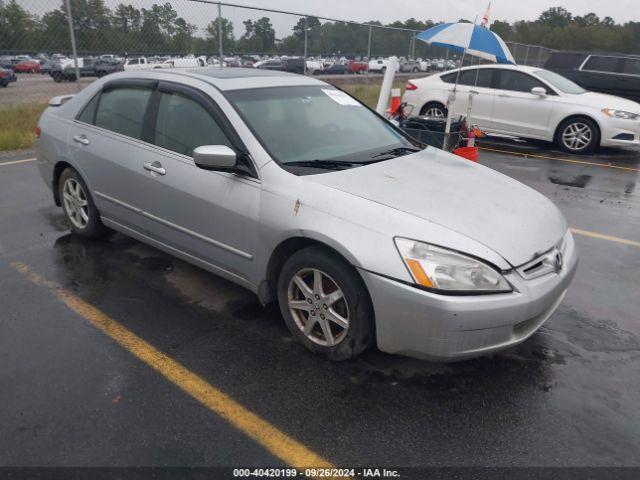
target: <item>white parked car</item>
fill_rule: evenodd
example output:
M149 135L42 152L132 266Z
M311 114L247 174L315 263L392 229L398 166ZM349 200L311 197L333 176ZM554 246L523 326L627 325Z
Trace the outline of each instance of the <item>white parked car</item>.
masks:
M572 153L587 153L599 146L640 146L640 104L623 98L586 91L575 83L553 72L534 67L509 65L488 65L462 69L459 76L458 93L451 109L453 115L466 114L470 90L474 91L471 115L471 122L478 125L486 132L554 142L563 150ZM445 106L458 74L458 70L409 81L403 100L413 107L414 114L437 116L447 115Z
M387 69L389 61L388 59L376 59L369 62L369 71L376 73L385 73ZM400 67L399 62L396 68L396 72L398 72Z
M132 71L139 70L148 69L153 67L145 57L137 57L133 58L127 58L124 63L124 71Z

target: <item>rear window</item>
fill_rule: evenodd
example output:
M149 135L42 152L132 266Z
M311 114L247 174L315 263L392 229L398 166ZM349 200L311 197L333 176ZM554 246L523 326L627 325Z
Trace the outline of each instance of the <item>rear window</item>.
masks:
M95 118L95 125L102 128L137 139L142 139L142 131L143 121L146 109L151 93L151 89L131 87L124 87L105 91L101 94Z
M470 70L461 71L457 82L461 85L482 87L485 88L492 88L492 80L494 69L474 69ZM441 79L447 83L455 83L458 72L454 72L441 76Z
M602 72L615 73L617 70L617 66L619 61L619 57L601 56L591 56L584 65L583 70L588 70Z
M584 61L587 55L580 53L571 53L557 52L551 54L545 63L545 68L560 69L577 69Z
M626 74L640 75L640 59L625 59L623 62L622 72Z

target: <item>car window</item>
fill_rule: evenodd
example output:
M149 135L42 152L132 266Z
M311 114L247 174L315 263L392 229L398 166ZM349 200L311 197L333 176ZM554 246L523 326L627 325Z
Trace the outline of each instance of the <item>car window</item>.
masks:
M162 92L156 123L154 143L159 146L184 155L192 156L195 148L205 145L225 145L232 147L231 143L217 123L205 109L205 108L194 100L182 94Z
M99 92L98 94L94 96L91 100L84 108L80 114L78 115L77 120L84 123L92 124L94 123L96 108L98 103L98 99L100 96Z
M591 56L587 61L583 67L583 70L589 70L601 72L616 72L619 59L618 57L600 56Z
M143 121L146 109L151 93L151 89L136 87L124 87L103 91L100 97L95 118L95 125L99 127L138 139L142 139L142 129Z
M640 75L640 59L625 59L623 62L623 67L622 72L626 74Z
M575 53L555 52L557 53L552 53L545 63L544 68L561 69L567 69L578 68L584 61L586 55L582 53Z
M458 80L460 85L477 86L487 88L492 88L491 86L493 73L494 69L473 69L471 70L466 70L461 72ZM452 76L452 83L455 83L455 78L456 74Z
M547 89L541 82L529 75L518 71L508 70L501 70L500 72L497 89L530 93L533 87L540 87Z
M129 60L128 64L131 65L135 65L139 64L139 59L132 59L130 60Z

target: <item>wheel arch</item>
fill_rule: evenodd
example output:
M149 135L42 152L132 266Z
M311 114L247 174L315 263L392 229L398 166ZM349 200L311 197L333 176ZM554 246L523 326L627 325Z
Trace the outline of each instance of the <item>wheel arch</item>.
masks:
M68 168L73 168L77 173L77 170L69 163L65 161L60 161L55 164L53 171L52 183L52 187L55 204L60 207L62 205L59 193L59 183L62 172ZM78 172L79 176L81 174Z
M333 242L305 234L301 235L292 236L281 241L273 250L267 263L264 279L261 283L258 289L258 294L262 303L266 304L277 300L277 284L280 273L287 259L295 253L305 248L316 246L322 247L352 266L357 267L358 263L350 252Z
M602 127L599 122L594 116L584 113L573 113L575 114L568 115L560 119L556 125L553 132L553 141L557 141L560 128L562 124L568 120L574 119L578 119L583 118L591 121L595 124L597 128L598 142L598 147L602 140Z
M444 112L445 110L446 112L446 104L441 101L437 99L429 99L428 101L424 102L424 103L420 109L419 113L423 116L426 111L428 106L436 104L441 106Z

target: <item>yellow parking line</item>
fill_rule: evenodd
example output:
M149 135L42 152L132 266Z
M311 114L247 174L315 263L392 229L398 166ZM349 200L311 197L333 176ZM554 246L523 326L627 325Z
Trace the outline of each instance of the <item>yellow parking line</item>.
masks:
M599 239L610 241L622 244L633 246L640 248L640 242L617 237L599 233L574 228L570 228L571 232L575 234L589 237Z
M28 158L30 159L25 159L12 161L4 162L0 162L0 166L13 165L18 164L35 161L38 159L34 158Z
M548 156L544 155L532 154L521 152L517 152L506 150L483 147L477 147L481 150L489 151L499 153L522 156L524 157L538 159L550 160L593 166L616 169L633 172L640 172L640 168L626 167L615 165L593 162Z
M94 326L106 334L124 348L210 410L222 417L288 465L299 467L333 467L329 462L254 413L241 405L224 393L211 385L176 361L166 355L95 307L81 299L55 282L45 279L22 262L13 262L12 266L36 285L48 288L69 308L86 319Z

